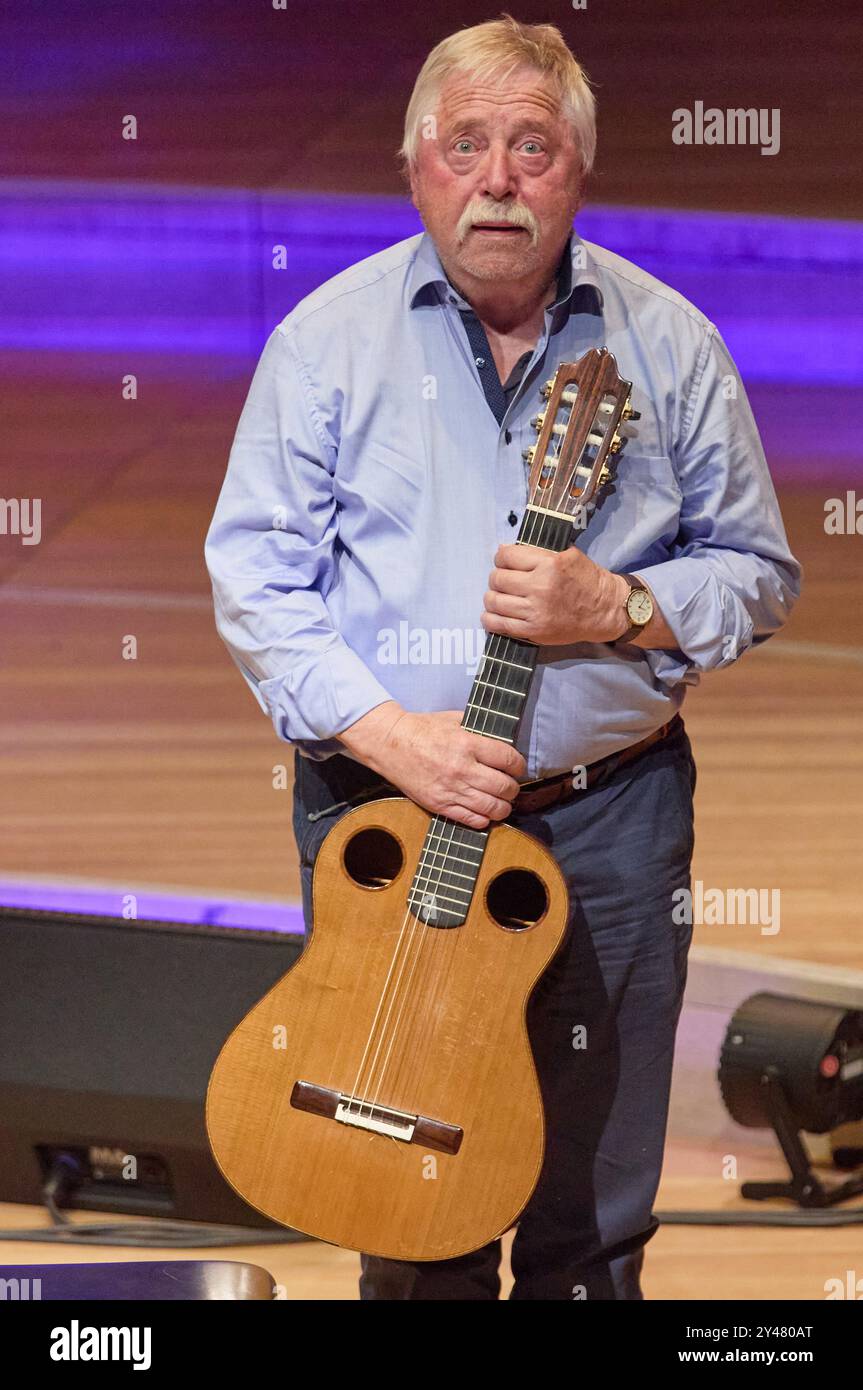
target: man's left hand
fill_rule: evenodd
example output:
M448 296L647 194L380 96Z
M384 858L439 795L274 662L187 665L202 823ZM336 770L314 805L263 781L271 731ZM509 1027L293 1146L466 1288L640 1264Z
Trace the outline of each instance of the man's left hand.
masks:
M609 643L621 635L628 627L624 606L630 587L623 577L601 567L574 546L561 553L546 552L532 546L501 544L495 555L495 567L491 572L481 622L485 630L540 645L565 645L581 642Z

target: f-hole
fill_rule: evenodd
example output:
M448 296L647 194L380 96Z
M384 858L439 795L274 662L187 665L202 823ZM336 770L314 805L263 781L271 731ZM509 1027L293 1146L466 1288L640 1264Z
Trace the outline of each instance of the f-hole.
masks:
M510 869L502 872L489 885L486 896L486 906L491 917L501 927L516 931L525 930L537 924L544 915L548 906L548 896L544 884L535 873L522 869Z
M348 876L361 887L375 889L387 887L400 873L404 863L404 855L400 844L393 834L379 827L370 827L358 831L346 844L343 851L343 863Z

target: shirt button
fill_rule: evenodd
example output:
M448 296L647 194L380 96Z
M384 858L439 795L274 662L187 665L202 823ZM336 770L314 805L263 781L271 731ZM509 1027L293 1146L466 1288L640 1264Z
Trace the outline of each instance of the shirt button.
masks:
M454 305L456 302L455 296L451 295L449 297L449 303Z
M511 431L507 429L505 432L505 440L507 444L511 444L512 440L512 436Z
M479 356L475 358L475 363L478 368L484 368L486 364L486 358Z
M508 516L508 521L511 526L515 526L518 519L516 513L513 511L511 511Z

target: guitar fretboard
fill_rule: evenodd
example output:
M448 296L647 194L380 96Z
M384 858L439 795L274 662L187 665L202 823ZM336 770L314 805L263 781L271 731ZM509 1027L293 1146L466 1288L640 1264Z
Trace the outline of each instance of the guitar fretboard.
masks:
M437 927L456 927L466 920L490 829L478 831L442 816L435 816L430 823L408 898L412 912L422 921ZM536 664L537 648L534 644L497 634L488 634L461 724L465 729L512 744L516 741ZM572 517L545 513L528 506L516 542L558 552L567 549L572 539Z

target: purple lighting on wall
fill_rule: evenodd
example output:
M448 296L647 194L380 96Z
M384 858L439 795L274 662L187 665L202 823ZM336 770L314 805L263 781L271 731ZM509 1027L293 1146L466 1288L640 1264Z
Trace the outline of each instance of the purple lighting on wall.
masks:
M0 257L4 266L0 304L0 347L15 349L111 350L256 359L269 332L304 295L346 266L422 229L416 212L406 200L76 182L11 180L0 184ZM577 220L580 234L639 264L681 292L719 325L746 381L860 386L863 378L863 224L653 209L588 206ZM284 269L274 269L274 248L284 247Z

